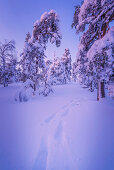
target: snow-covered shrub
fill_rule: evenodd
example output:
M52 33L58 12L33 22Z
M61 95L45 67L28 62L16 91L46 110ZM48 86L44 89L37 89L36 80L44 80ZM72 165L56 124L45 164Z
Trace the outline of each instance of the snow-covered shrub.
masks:
M39 90L39 94L44 96L48 96L49 94L53 92L51 85L48 83L44 84L44 83L40 86Z
M34 84L32 80L28 79L27 80L24 84L25 89L26 88L30 88L29 87L33 89L34 88Z
M23 83L22 87L17 93L15 97L15 101L20 102L25 102L29 100L34 94L33 86L33 82L30 80L28 80L24 83Z

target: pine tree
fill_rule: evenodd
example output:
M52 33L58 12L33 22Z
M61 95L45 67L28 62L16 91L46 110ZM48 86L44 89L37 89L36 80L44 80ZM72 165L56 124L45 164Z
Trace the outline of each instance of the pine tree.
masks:
M55 69L56 58L54 53L54 59L51 63L49 67L48 72L49 81L51 85L54 85L58 82L56 82L56 77L55 72L56 74Z
M77 63L75 62L73 62L72 67L72 79L75 83L77 80L77 73L78 75L77 70Z
M51 11L47 13L46 11L41 17L39 22L38 20L37 20L34 25L33 33L33 37L34 41L37 41L45 46L46 49L46 44L47 44L49 40L52 44L55 43L57 47L59 47L61 42L61 37L62 39L59 27L59 18L57 13L53 10L51 10Z
M114 54L113 56L114 50L114 27L112 27L105 35L103 38L96 41L88 52L87 54L88 60L88 66L91 62L92 64L92 69L89 71L94 74L94 78L96 81L98 85L99 82L98 91L98 95L97 99L99 100L101 94L101 97L105 97L104 85L107 84L109 84L110 81L112 76L114 75L113 65L114 61ZM101 89L99 87L100 85Z
M33 86L34 92L42 86L44 86L44 89L45 89L50 86L47 85L48 81L47 80L47 70L45 60L45 52L48 41L52 42L50 43L56 43L54 44L58 47L60 46L61 38L62 38L60 33L59 26L59 18L56 12L52 10L50 12L46 12L41 16L40 20L35 22L34 25L32 36L29 35L31 34L27 34L26 38L23 52L22 57L22 61L21 61L23 69L24 77L24 81L30 80L33 82ZM48 91L49 90L44 90L46 91ZM46 97L46 92L45 95Z
M88 84L92 89L93 85L96 86L96 82L98 86L97 90L98 89L100 89L101 97L104 97L104 84L105 80L101 79L99 79L100 75L99 76L97 72L97 77L95 70L97 70L98 66L97 68L98 64L100 68L99 70L103 69L102 68L102 65L106 66L105 63L106 59L107 61L107 57L106 53L102 53L102 58L101 56L100 60L95 59L88 62L89 58L88 59L88 54L92 47L96 41L102 39L106 34L109 30L109 24L114 18L114 12L113 14L114 6L114 2L113 0L107 1L109 0L95 0L97 1L91 0L84 0L82 6L76 6L75 8L75 12L73 20L72 27L75 27L77 33L82 32L83 32L83 34L80 40L80 44L78 50L78 54L77 58L79 66L78 65L79 70L79 74L80 78L82 76L84 79L84 83ZM96 59L99 54L99 53L95 56L94 56ZM94 69L92 69L91 65L95 66L94 67ZM84 68L84 71L83 69L80 73L81 68ZM95 65L96 62L96 67ZM81 61L81 65L80 63Z
M62 84L66 83L64 82L65 80L65 73L63 65L60 58L56 57L54 57L54 60L50 67L49 72L49 81L50 81L52 85Z
M48 13L46 12L41 16L40 21L36 21L34 25L33 34L33 40L38 43L40 43L43 47L43 53L46 49L46 46L49 40L53 45L54 42L57 47L61 46L60 45L61 39L62 38L61 35L59 27L59 18L57 14L54 10L52 10ZM47 72L46 63L44 67L41 66L40 68L44 68L42 70L42 75L46 75L42 77L48 77L47 76L46 74ZM46 55L42 55L43 59L44 62L45 56ZM46 85L47 83L44 83L44 87ZM45 78L44 78L44 82L45 82ZM40 58L41 60L41 57ZM39 61L38 62L39 64Z
M65 84L70 81L71 81L71 56L70 51L67 47L67 49L65 49L65 53L63 55L61 59L61 62L63 66L64 72L64 80Z
M69 50L70 49L65 49L65 52L61 58L56 57L58 58L56 58L54 55L54 60L50 67L49 72L49 78L52 85L61 84L65 84L70 81L71 81L71 56Z
M26 63L32 64L30 63L32 62L29 63L29 55L30 51L29 46L29 40L31 37L30 33L28 32L26 35L24 46L23 52L21 54L21 58L20 65L22 69L22 79L24 83L27 79L28 77L28 73L27 75L28 71L27 72L28 69L28 64Z
M23 69L24 81L26 81L28 79L32 80L34 83L34 91L36 91L36 87L37 89L39 79L41 78L40 73L45 66L44 59L44 47L36 41L37 42L33 42L31 38L28 38L28 33L27 35L24 48L22 55L23 59L22 57L22 65Z

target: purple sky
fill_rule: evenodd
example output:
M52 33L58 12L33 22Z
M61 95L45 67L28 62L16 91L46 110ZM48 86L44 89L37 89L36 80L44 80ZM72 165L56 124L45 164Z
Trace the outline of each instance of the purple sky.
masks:
M60 26L62 34L62 42L61 47L57 48L53 45L48 44L46 54L49 58L53 58L54 53L54 51L57 57L61 57L64 52L64 48L69 48L71 52L72 58L72 60L74 60L76 55L78 42L79 40L79 36L75 34L75 30L70 28L72 27L71 26L73 18L74 10L74 6L81 3L81 1L79 0L0 0L0 41L2 41L5 39L9 39L7 40L14 39L16 42L16 47L20 54L21 50L22 51L24 43L26 33L28 32L32 33L33 25L36 20L40 19L40 17L45 11L49 12L52 8L53 9L59 14L61 22L60 21Z

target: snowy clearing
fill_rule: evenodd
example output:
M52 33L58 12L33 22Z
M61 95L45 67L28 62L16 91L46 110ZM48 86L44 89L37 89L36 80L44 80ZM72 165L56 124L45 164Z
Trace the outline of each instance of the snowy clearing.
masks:
M71 83L71 84L55 86L53 88L55 92L47 97L43 97L37 95L30 101L23 103L18 103L14 102L14 96L17 91L21 86L21 84L15 85L11 85L5 88L0 87L0 170L113 170L114 168L114 112L113 101L109 98L101 100L100 102L96 101L96 93L92 93L87 90L89 89L82 88L79 84Z

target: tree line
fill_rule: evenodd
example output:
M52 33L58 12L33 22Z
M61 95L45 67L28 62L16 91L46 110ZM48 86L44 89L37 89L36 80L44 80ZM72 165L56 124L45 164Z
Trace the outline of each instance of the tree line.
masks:
M97 1L89 0L84 0L82 4L75 7L75 11L73 19L72 26L76 31L77 34L81 32L82 34L79 44L75 62L71 65L71 56L70 51L67 47L64 53L61 58L54 57L54 60L46 60L45 51L47 47L47 43L49 42L56 45L56 47L60 47L62 37L59 26L59 18L57 13L53 10L46 12L41 16L40 20L37 20L34 24L32 35L29 33L27 33L23 50L21 54L21 60L17 63L16 56L15 41L5 41L4 43L0 43L0 82L5 87L10 83L14 81L18 82L22 81L24 86L25 91L31 89L32 96L38 91L46 97L52 90L51 86L58 84L65 84L71 80L78 81L82 84L89 88L91 92L97 89L97 100L105 97L105 89L107 84L114 81L114 42L114 27L110 28L109 24L114 18L114 0L95 0ZM21 99L18 100L23 100L23 96L21 92L20 91L19 95Z

